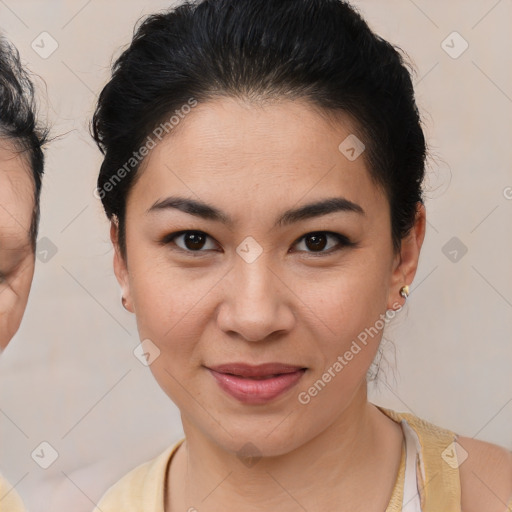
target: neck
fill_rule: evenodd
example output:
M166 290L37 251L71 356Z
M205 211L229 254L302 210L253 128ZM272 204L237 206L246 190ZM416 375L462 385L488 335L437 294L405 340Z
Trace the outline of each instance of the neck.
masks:
M236 453L225 450L184 419L183 423L186 439L173 460L171 465L169 489L173 492L167 510L232 510L257 511L274 509L284 511L327 509L332 510L339 508L340 499L346 510L359 510L361 506L361 495L371 500L371 494L375 493L374 501L386 505L389 500L400 460L400 451L402 439L400 427L367 401L365 383L346 409L341 412L334 422L314 437L294 450L279 456L263 457L251 465L243 465ZM382 466L393 466L387 478L382 479Z

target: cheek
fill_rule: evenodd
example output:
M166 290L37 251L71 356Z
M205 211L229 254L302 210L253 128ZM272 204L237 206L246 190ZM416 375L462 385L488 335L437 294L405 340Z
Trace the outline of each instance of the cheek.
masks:
M318 274L312 283L306 279L294 286L306 305L325 326L330 338L345 339L351 336L357 335L360 330L374 323L381 313L385 312L387 295L387 282L389 277L384 264L368 255L362 255L354 260L349 265L337 268L323 274Z
M385 323L382 318L385 314L384 301L379 299L381 293L376 287L377 296L373 295L370 288L354 295L353 288L347 284L347 288L342 287L327 300L316 307L317 315L323 319L317 332L328 332L327 336L316 336L316 348L318 355L310 375L298 391L297 400L304 414L316 423L324 424L332 419L332 415L344 409L365 382L368 370L377 353ZM328 324L329 332L324 328L321 324Z
M135 272L130 274L130 294L135 310L138 330L141 339L149 339L160 349L162 356L169 357L169 362L173 367L176 361L185 358L189 358L211 313L204 311L208 302L205 296L213 284L195 280L193 276L168 266L162 268L157 264L150 268L142 266Z
M135 279L131 281L130 288L136 315L137 328L141 340L150 340L157 348L159 354L149 367L156 381L167 395L179 406L185 406L190 397L179 383L186 382L190 383L194 376L194 372L200 363L199 359L194 355L203 327L200 322L204 322L206 316L198 314L201 304L194 305L199 299L199 293L193 299L183 287L178 280L148 272L145 277L139 280Z
M33 266L31 270L27 269L23 274L10 279L10 285L4 283L0 284L0 348L5 348L18 329L21 323L28 299L32 277Z
M7 287L0 286L0 348L4 349L17 330L20 324L23 310L19 305L19 300L13 290Z
M387 295L386 282L389 277L384 263L367 255L356 262L349 268L339 269L331 275L327 275L310 288L304 301L315 316L316 334L315 338L319 357L310 384L320 378L330 390L322 393L325 400L338 400L356 386L364 378L377 352L386 323L386 301ZM306 307L303 314L307 314Z
M26 259L23 264L13 281L13 288L19 296L21 301L25 305L28 299L32 283L35 267L35 262L33 256Z

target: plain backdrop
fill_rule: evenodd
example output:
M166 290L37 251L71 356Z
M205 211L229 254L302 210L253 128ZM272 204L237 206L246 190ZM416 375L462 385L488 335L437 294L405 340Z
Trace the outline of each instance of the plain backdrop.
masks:
M162 392L149 372L132 353L139 343L134 318L121 307L120 292L112 270L112 252L108 236L108 224L93 192L101 158L87 131L96 97L107 79L112 58L130 41L134 25L143 15L171 6L171 2L130 0L52 0L46 1L0 0L0 30L17 45L25 64L40 77L36 84L46 100L41 109L50 122L55 140L48 146L37 263L32 292L21 329L0 359L0 471L17 489L32 512L84 512L90 510L108 486L134 466L157 455L182 435L179 411ZM456 432L512 448L512 143L512 67L510 62L512 5L511 0L363 0L354 2L377 32L406 51L414 64L416 92L431 150L427 182L427 232L418 270L407 305L386 330L388 369L369 399L380 405L412 413ZM44 470L32 454L42 452L55 462Z

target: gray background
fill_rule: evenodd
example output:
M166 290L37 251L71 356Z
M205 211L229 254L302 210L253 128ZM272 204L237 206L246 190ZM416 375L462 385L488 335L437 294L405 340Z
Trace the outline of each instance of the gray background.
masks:
M93 192L101 158L87 131L96 96L107 78L112 56L130 41L134 23L143 15L172 5L164 1L34 1L0 0L0 30L17 45L25 63L40 76L37 85L49 95L42 109L51 122L56 139L48 148L42 203L42 219L35 280L22 328L0 359L0 471L14 485L32 512L89 511L107 487L135 465L153 457L182 435L178 410L157 386L150 373L132 354L138 342L134 319L121 307L119 289L113 274L107 221ZM511 169L512 67L507 55L511 46L512 1L364 0L354 2L380 34L405 49L415 64L417 96L431 149L427 187L427 233L418 271L407 305L384 335L393 342L386 351L390 365L378 388L371 391L371 400L386 407L408 411L444 427L512 449L512 264L512 173ZM30 455L45 441L59 454L48 470L40 467ZM470 47L455 59L465 43L451 32L457 31ZM53 451L43 446L47 463ZM48 57L54 43L45 32L59 45Z

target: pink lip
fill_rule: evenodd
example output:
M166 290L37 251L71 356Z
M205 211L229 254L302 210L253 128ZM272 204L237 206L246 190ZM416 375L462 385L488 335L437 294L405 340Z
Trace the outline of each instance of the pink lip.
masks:
M251 365L241 362L230 363L207 367L210 369L219 373L233 374L234 375L244 377L266 377L271 375L275 375L295 372L304 368L300 366L289 365L282 363L267 363L256 365Z
M287 365L279 363L268 363L256 366L248 365L244 363L232 363L208 368L221 388L233 397L246 404L263 404L275 398L291 388L300 380L306 369L301 367Z

